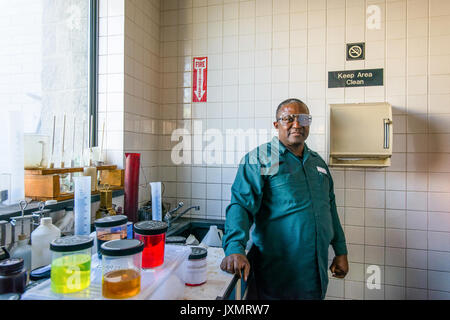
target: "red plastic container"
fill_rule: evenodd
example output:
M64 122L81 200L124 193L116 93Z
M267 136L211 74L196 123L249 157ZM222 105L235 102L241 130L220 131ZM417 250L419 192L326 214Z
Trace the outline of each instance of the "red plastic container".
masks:
M151 220L149 221L142 221L134 224L134 238L139 240L144 243L144 249L142 255L142 268L153 268L162 265L164 261L165 244L166 232L168 227L167 223L160 221Z
M129 221L134 222L138 222L138 216L137 212L138 208L138 198L140 158L140 153L125 153L126 159L125 171L124 184L124 213L128 218Z

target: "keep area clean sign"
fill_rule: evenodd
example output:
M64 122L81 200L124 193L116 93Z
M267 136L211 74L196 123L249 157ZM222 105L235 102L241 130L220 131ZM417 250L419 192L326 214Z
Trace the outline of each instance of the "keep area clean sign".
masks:
M354 70L336 71L332 71L328 72L328 88L349 87L377 86L383 86L383 73L384 69L380 69L372 69Z

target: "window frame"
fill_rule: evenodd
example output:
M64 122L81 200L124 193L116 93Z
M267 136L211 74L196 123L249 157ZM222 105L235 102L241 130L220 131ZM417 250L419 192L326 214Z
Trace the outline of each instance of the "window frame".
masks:
M89 0L89 48L88 46L89 58L88 96L89 110L88 112L89 116L89 147L93 147L98 146L98 70L98 21L99 17L98 12L99 4L99 0Z

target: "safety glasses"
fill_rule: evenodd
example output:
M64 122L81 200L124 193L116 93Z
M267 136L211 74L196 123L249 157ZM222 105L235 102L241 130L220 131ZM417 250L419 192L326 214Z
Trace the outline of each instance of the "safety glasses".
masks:
M277 119L279 121L284 125L292 124L296 119L298 119L297 120L301 126L310 126L312 121L312 116L307 114L286 114L288 115L283 115Z

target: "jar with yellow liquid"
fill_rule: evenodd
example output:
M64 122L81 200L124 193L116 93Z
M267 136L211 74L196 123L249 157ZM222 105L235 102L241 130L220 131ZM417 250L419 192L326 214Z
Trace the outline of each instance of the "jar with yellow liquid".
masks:
M114 240L106 242L101 245L102 257L102 293L103 297L111 299L123 299L133 297L140 293L141 285L142 252L144 248L144 243L136 239L125 239L121 240Z
M88 236L75 235L59 238L51 242L50 249L52 252L51 277L51 288L53 292L63 294L77 292L86 289L90 284L91 259L92 249L94 239Z

